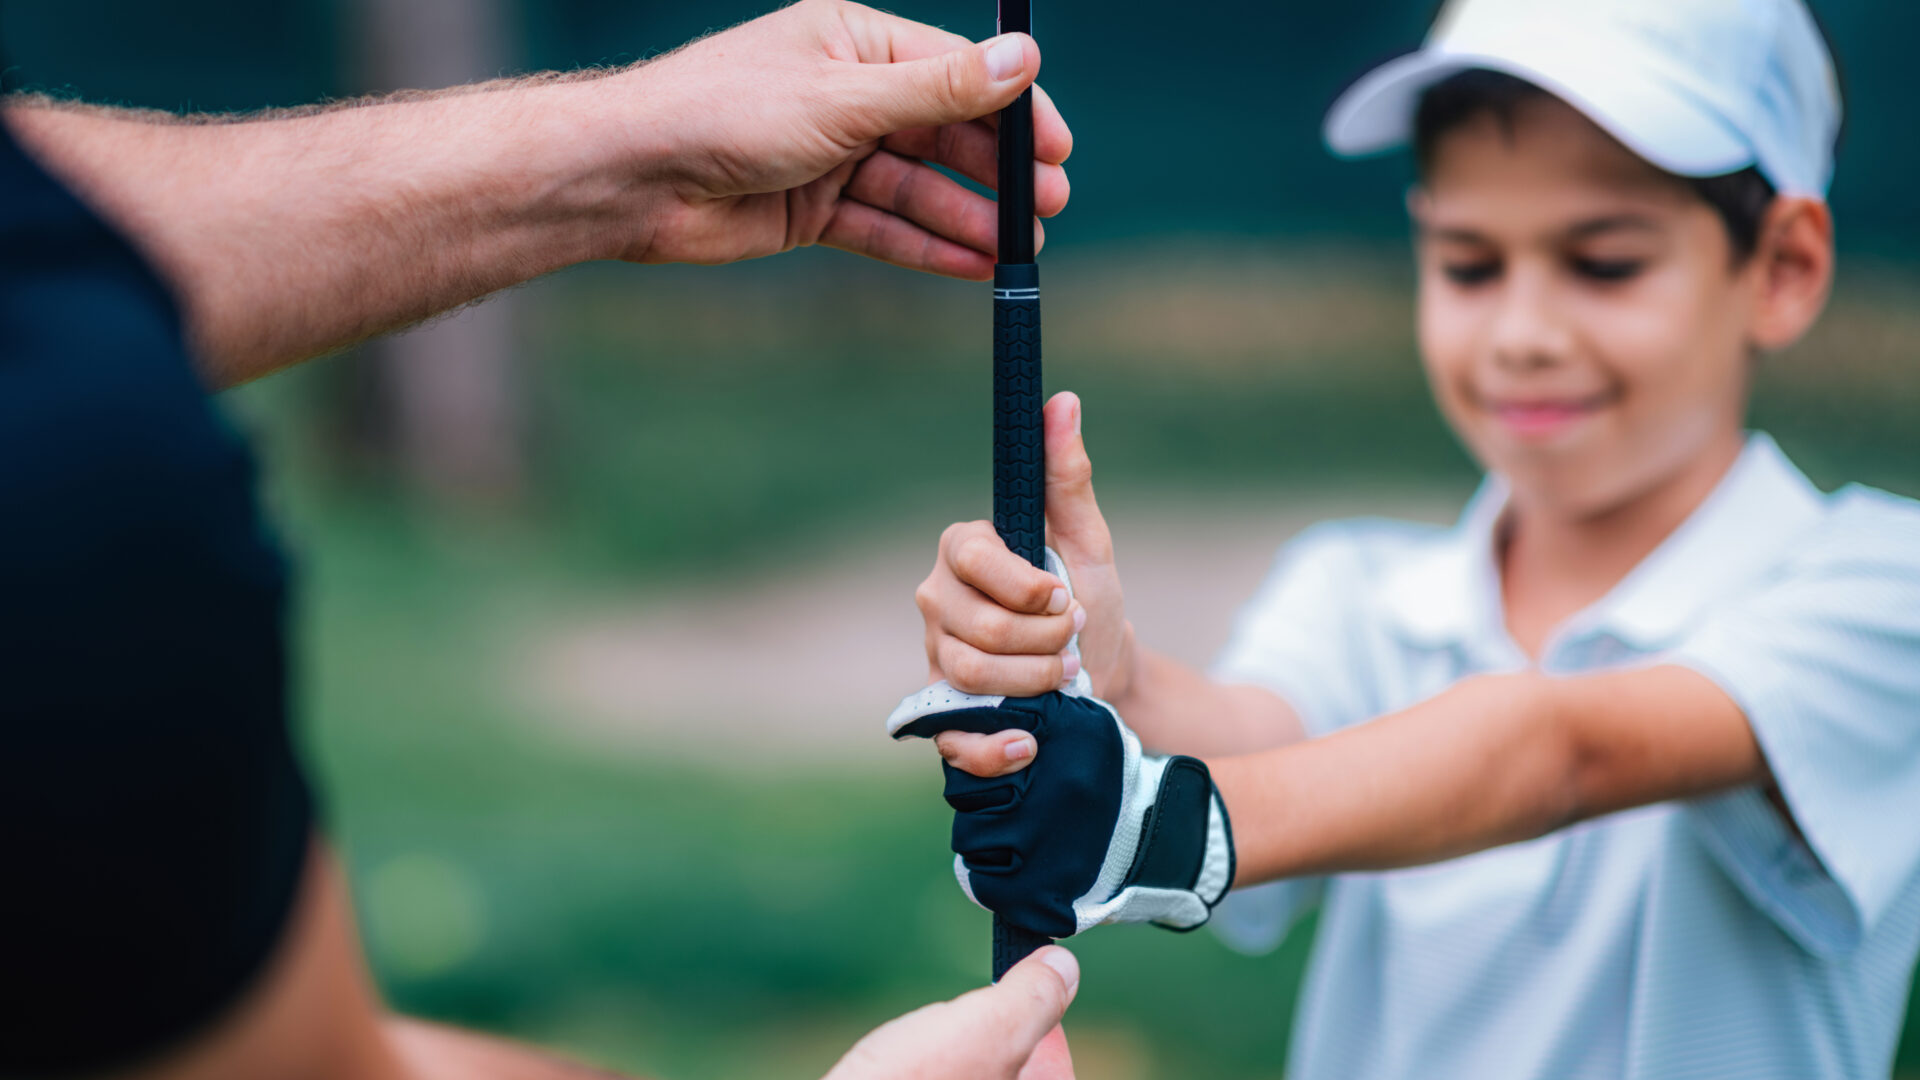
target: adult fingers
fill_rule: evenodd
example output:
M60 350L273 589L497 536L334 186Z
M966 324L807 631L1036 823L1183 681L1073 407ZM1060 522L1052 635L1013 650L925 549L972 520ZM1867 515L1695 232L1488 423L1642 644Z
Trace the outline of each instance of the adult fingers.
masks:
M838 97L844 108L845 135L854 143L878 139L904 129L966 122L1006 107L1030 84L1041 63L1038 46L1025 34L1009 34L921 59L861 64L847 72L849 86Z
M1070 1052L1063 1027L1055 1027L1040 1042L1018 1075L1017 1080L1074 1080L1075 1076Z
M1014 696L1034 696L1059 688L1067 676L1068 659L1059 654L1040 656L1001 656L984 652L951 636L942 636L935 647L937 674L963 693Z
M989 734L953 731L943 732L935 737L936 748L943 759L953 766L978 777L992 778L1019 771L1031 763L1037 753L1037 743L1031 733L1016 728Z
M909 268L965 280L984 281L992 278L994 262L992 255L935 234L909 220L853 199L840 199L819 238L821 244Z
M853 174L844 195L907 220L936 235L983 253L992 253L997 243L997 212L994 204L934 169L883 149L864 160Z
M951 526L942 534L939 557L958 578L1010 610L1030 614L1060 614L1068 611L1070 600L1063 581L1010 552L988 521L975 521Z
M998 187L997 138L990 126L980 121L933 128L916 128L896 133L883 140L883 148L905 157L923 159L948 168L992 190ZM1053 217L1064 209L1070 196L1071 185L1065 169L1059 164L1035 161L1035 188L1036 210L1039 217Z
M1059 946L1046 946L1016 964L994 985L973 991L951 1002L960 1024L998 1042L1004 1075L1012 1075L1033 1056L1035 1049L1058 1025L1078 991L1080 968L1072 953Z
M1095 499L1092 481L1092 468L1081 433L1081 404L1076 394L1062 392L1049 401L1044 411L1046 476L1046 513L1052 540L1070 567L1088 564L1104 564L1112 562L1111 534Z
M858 4L846 3L837 6L841 22L848 30L858 58L868 64L894 64L938 58L969 48L981 48L959 35ZM1067 161L1074 145L1071 131L1054 101L1041 86L1034 85L1034 116L1035 156L1041 162L1058 165ZM1004 101L955 118L961 121L981 117L993 124L997 111L1012 101L1039 67L1039 48L1028 37L1024 74L1008 83L1016 88L1004 94ZM888 131L917 126L913 124L899 124ZM988 47L1000 39L992 39L983 46ZM924 123L950 123L945 120ZM875 132L873 138L888 132Z

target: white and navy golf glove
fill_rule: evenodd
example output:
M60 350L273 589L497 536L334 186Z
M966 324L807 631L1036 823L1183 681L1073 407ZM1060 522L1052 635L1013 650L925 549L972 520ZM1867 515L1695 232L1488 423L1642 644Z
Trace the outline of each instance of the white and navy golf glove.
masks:
M1196 758L1145 754L1137 737L1108 703L1092 696L1084 671L1065 690L1024 698L965 694L943 681L905 699L888 719L888 733L896 738L927 737L949 730L990 733L1016 727L1031 732L1039 748L1031 765L1010 775L983 779L945 764L945 799L956 812L952 835L956 875L969 898L1020 927L1060 939L1102 923L1149 922L1184 931L1202 925L1233 883L1235 863L1229 818L1205 764ZM1047 568L1065 580L1064 566L1050 549Z

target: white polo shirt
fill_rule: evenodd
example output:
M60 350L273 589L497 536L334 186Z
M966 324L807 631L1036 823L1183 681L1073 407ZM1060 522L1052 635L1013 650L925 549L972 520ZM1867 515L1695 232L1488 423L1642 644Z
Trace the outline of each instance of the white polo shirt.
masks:
M1559 627L1541 652L1545 672L1574 673L1664 662L1702 671L1742 705L1806 842L1797 839L1757 787L1618 813L1523 842L1420 868L1280 882L1235 893L1214 920L1230 943L1251 950L1274 946L1299 914L1318 902L1322 920L1292 1040L1289 1080L1392 1078L1883 1078L1889 1073L1920 937L1920 503L1858 486L1821 494L1764 435L1755 435L1706 503L1609 594ZM1470 674L1524 669L1529 662L1504 629L1492 535L1506 488L1489 478L1453 529L1372 519L1310 528L1283 549L1274 572L1245 609L1214 674L1222 681L1263 685L1286 698L1315 737L1418 703Z

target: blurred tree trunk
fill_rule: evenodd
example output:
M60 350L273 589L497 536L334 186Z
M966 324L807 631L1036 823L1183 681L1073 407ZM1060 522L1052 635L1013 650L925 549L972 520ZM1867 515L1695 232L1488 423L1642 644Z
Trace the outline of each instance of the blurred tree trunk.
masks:
M369 426L380 451L420 491L436 502L492 504L512 502L520 491L524 473L523 426L518 401L515 356L521 322L518 298L510 292L367 347L376 402ZM351 52L360 66L353 81L364 90L380 92L404 88L434 89L498 76L514 65L510 0L357 0L358 47Z

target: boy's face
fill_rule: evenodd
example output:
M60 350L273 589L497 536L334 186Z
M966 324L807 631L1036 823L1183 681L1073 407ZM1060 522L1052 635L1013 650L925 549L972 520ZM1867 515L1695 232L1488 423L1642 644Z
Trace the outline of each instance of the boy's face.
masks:
M1421 348L1429 379L1443 413L1483 465L1509 479L1517 503L1584 517L1607 512L1702 468L1723 469L1738 452L1750 370L1752 294L1718 214L1684 186L1642 161L1570 106L1544 95L1521 104L1510 127L1486 113L1443 135L1434 148L1424 184L1409 200L1417 227Z

